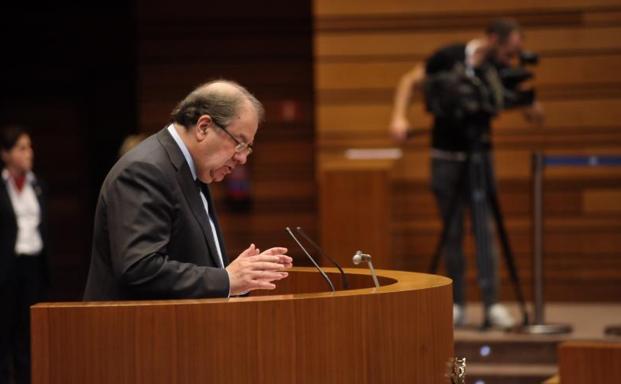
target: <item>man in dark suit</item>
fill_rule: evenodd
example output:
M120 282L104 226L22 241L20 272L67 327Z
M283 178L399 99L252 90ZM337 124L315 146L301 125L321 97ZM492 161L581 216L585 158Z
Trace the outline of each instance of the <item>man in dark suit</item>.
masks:
M166 299L181 298L226 297L258 289L274 289L276 281L286 277L285 269L291 266L291 259L283 247L275 247L261 253L253 244L229 264L217 218L207 184L220 181L238 165L244 164L252 151L252 143L264 113L261 103L243 87L230 81L215 81L200 86L179 103L172 114L172 124L145 140L119 160L111 170L103 184L96 209L91 264L84 296L85 300Z

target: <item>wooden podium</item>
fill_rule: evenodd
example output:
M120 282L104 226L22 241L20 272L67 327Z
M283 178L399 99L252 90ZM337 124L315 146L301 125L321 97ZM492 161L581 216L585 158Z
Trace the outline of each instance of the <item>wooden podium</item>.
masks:
M246 298L157 301L46 303L31 307L33 384L162 383L288 383L392 383L445 383L446 362L453 354L452 300L450 279L436 275L384 270L378 271L381 287L374 289L368 271L361 269L346 269L353 289L331 293L317 271L309 268L294 268L276 291L264 296L253 295ZM326 269L334 283L340 280L336 269Z
M391 171L395 160L348 160L340 159L321 165L319 181L320 231L323 251L342 265L351 265L352 257L358 249L372 255L375 267L395 269L395 262L390 256L392 247L391 242Z
M621 342L609 340L572 340L561 343L558 348L560 381L557 381L561 384L618 383L621 376Z

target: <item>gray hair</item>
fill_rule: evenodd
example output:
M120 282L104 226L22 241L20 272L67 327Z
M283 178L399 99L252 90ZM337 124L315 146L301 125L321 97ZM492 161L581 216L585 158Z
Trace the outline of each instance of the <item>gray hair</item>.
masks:
M254 108L257 114L259 122L264 120L265 112L264 108L260 101L245 88L237 83L232 81L224 80L215 80L201 85L194 90L181 101L171 113L171 118L173 122L180 124L187 128L196 124L201 115L209 115L215 123L224 127L228 126L234 118L238 116L244 101L248 101Z

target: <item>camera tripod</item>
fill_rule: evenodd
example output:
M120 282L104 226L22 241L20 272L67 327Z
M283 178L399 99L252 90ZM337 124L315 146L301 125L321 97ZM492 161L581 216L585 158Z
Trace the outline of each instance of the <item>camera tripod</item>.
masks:
M527 310L517 271L513 254L509 241L495 187L491 178L492 170L487 151L476 150L467 152L462 162L462 168L459 173L456 190L451 199L443 220L443 229L429 268L430 273L436 273L442 252L448 238L451 226L458 217L457 213L463 196L469 196L471 212L473 225L488 225L488 206L492 212L507 268L513 285L523 318L523 325L529 324ZM491 242L486 239L477 239L480 246L488 247ZM492 326L486 314L482 328L486 329ZM487 231L483 230L477 231L475 228L475 236L487 236ZM486 252L489 257L493 257L489 250L477 249L477 252ZM469 188L469 194L464 194L465 188Z

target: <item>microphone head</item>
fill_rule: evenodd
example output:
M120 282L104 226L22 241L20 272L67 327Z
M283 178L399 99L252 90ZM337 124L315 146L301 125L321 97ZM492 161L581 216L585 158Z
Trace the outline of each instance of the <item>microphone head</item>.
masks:
M359 265L360 263L364 261L366 262L370 262L371 258L372 257L368 254L363 253L362 251L358 250L354 256L353 255L352 261L354 265Z
M362 262L364 261L368 261L370 259L370 255L366 254L365 255L362 251L358 250L354 256L353 255L352 261L354 265L358 265Z

